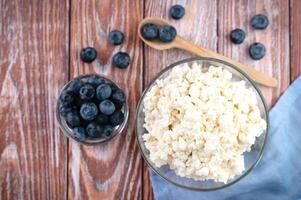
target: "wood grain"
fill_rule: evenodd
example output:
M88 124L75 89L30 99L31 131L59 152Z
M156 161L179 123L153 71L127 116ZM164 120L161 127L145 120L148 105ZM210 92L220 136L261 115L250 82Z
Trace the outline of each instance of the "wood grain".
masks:
M62 199L66 198L67 172L67 139L60 134L55 115L55 108L59 90L67 79L68 63L68 22L69 4L58 0L46 1L33 0L29 1L9 0L1 0L0 5L0 110L0 128L1 132L0 149L0 199Z
M289 0L228 0L226 7L224 2L220 0L218 4L219 21L218 26L218 48L219 52L243 63L251 67L258 69L267 74L271 75L277 79L278 79L279 87L274 89L261 87L263 93L268 105L271 107L276 101L282 92L288 87L290 78L289 72L290 67L289 60ZM267 54L264 58L258 61L254 61L249 56L248 51L249 45L255 42L260 42L265 45ZM270 23L266 30L254 30L250 25L250 19L257 14L264 14L268 16ZM243 44L237 45L232 44L229 39L229 33L236 28L240 28L246 31L246 39Z
M143 186L142 190L143 194L143 198L141 199L146 200L152 200L154 199L154 195L151 183L150 177L149 168L146 163L147 162L144 162L143 169Z
M145 0L145 17L158 17L166 19L175 26L179 35L192 42L203 47L216 51L217 45L217 2L214 0L209 1L205 0L168 1L164 0ZM193 55L183 51L174 49L165 51L154 50L147 46L144 47L144 84L147 85L159 71L166 67L170 64L185 58L194 57ZM185 6L186 14L182 19L177 21L169 18L169 11L170 7L175 4L179 4ZM151 186L149 179L149 168L145 166L144 171L144 182L143 195L144 199L152 199L153 197Z
M135 138L134 131L134 111L142 89L142 52L141 43L138 38L137 33L138 22L142 19L142 12L143 6L141 0L129 0L119 1L115 0L89 1L73 0L71 10L72 10L71 21L71 65L70 72L71 78L80 74L98 73L113 79L125 90L128 98L130 109L130 116L128 126L123 133L106 144L89 147L80 146L74 142L71 142L69 154L69 186L68 199L111 199L115 200L124 199L142 199L142 161ZM130 54L131 60L130 66L126 69L119 69L111 65L112 55L119 51L124 51ZM91 64L84 64L80 61L79 54L80 50L88 46L95 47L98 52L98 59ZM108 32L117 29L123 32L125 36L124 44L117 46L110 45L107 41Z
M301 76L301 30L300 26L301 22L301 1L299 0L291 0L290 3L290 22L291 38L290 42L291 52L290 56L291 60L291 82L296 79L300 74Z

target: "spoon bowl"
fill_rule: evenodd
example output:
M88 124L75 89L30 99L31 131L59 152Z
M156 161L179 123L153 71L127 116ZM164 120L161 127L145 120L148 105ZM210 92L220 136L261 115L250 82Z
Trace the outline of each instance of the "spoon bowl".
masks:
M145 18L139 23L138 30L138 34L141 40L149 46L155 49L160 50L165 50L169 49L174 48L176 47L175 42L177 41L177 37L179 37L180 36L176 36L175 40L174 40L171 42L165 43L157 39L155 40L150 41L145 39L141 34L141 30L144 25L148 23L152 23L153 24L162 26L163 25L170 25L167 21L159 18Z

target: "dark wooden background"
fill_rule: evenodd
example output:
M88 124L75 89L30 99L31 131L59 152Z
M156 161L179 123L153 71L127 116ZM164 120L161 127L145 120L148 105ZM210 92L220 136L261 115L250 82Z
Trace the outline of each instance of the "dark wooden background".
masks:
M149 179L148 169L142 159L137 146L133 127L135 108L143 89L158 72L169 64L192 55L178 50L160 52L143 45L137 35L137 25L142 18L152 16L165 18L175 25L179 34L197 44L231 57L273 76L279 80L279 87L275 89L262 88L265 98L271 107L280 95L301 72L301 0L94 0L0 0L0 144L0 199L132 199L154 199ZM125 89L130 101L130 117L128 126L126 131L107 144L93 147L85 147L65 138L60 132L55 115L55 106L60 88L69 80L78 74L99 73L112 78ZM112 55L119 50L128 52L133 60L128 69L122 70L111 66ZM267 54L261 61L253 61L248 57L247 48L252 42L261 42L267 47ZM271 23L265 31L253 31L249 24L251 17L259 13L267 14ZM90 65L81 62L79 58L80 49L87 46L94 46L99 54L98 59ZM247 33L247 40L241 45L234 45L229 42L228 35L233 28L243 28ZM126 37L123 45L115 47L107 43L108 31L115 29L123 31ZM186 8L186 16L181 20L175 21L168 18L168 9L177 2Z

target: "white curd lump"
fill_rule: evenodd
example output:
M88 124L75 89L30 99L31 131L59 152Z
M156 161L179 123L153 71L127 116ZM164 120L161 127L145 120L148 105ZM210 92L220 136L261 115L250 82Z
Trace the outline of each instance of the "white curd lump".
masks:
M256 137L260 136L266 128L266 122L261 117L255 91L247 87L245 81L236 81L232 79L232 73L221 67L210 66L208 70L202 70L202 66L195 62L190 66L187 64L183 64L172 69L171 73L166 78L157 81L146 95L143 110L145 115L144 126L147 132L143 135L143 139L150 154L150 160L158 167L168 164L173 171L179 176L191 178L197 180L206 180L211 179L215 181L225 183L236 175L242 174L244 167L244 159L243 152L251 150L251 147L255 142Z

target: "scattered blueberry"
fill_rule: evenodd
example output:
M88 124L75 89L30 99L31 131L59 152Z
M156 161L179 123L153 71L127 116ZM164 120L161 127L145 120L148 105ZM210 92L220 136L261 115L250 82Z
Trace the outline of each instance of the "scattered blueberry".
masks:
M113 102L109 100L104 100L99 104L99 108L102 113L106 115L111 115L115 110L115 106Z
M113 127L110 125L105 125L103 131L103 133L104 137L109 138L112 136L113 132Z
M60 97L60 101L62 105L68 105L73 103L75 98L74 93L72 91L68 90L64 90L61 94Z
M73 135L77 140L81 141L85 141L87 138L87 134L85 128L81 127L75 127L73 130Z
M97 52L94 48L90 47L85 47L87 48L83 48L80 52L80 57L83 62L89 63L93 62L96 58L97 56Z
M99 77L96 75L92 75L87 79L87 83L91 84L93 87L97 88L98 86L99 85L106 82L105 81L103 78Z
M122 124L122 123L124 120L124 114L119 110L120 111L115 111L110 117L110 123L114 126L116 126Z
M108 84L104 83L104 84L99 85L96 90L96 96L99 100L103 100L109 98L111 96L112 92L111 86Z
M267 17L267 16L260 14L256 15L251 19L251 24L254 29L258 29L262 30L267 28L266 27L269 25L269 21Z
M84 84L79 78L75 78L74 80L70 81L68 88L68 90L72 91L73 93L78 94L78 93L80 89Z
M175 5L171 7L169 13L170 11L170 15L172 18L177 20L182 18L185 14L185 10L183 6L179 5Z
M249 53L251 58L255 60L258 60L264 57L266 53L266 50L263 44L257 42L253 44L249 47Z
M230 34L230 38L233 43L236 44L240 44L244 41L245 37L245 32L241 29L237 29L239 28L232 30Z
M97 138L101 137L104 131L102 126L101 126L97 123L93 121L94 122L89 123L86 128L87 134L90 137Z
M101 113L99 113L96 118L96 122L97 122L102 125L103 125L109 122L109 117Z
M117 89L114 93L113 91L112 97L112 101L115 103L123 104L124 103L126 99L125 95L123 91L119 89Z
M80 52L80 59L84 62L89 63L93 62L96 58L97 57L97 53L96 49L95 49L92 47L85 47L87 48L83 48Z
M159 39L163 42L170 42L174 40L177 34L176 29L172 26L166 25L159 27Z
M88 102L90 103L85 103L81 106L80 110L80 114L83 119L89 121L90 121L96 118L96 117L98 113L98 109L96 105L94 104L96 103Z
M128 54L124 52L120 52L116 53L113 57L113 63L116 67L120 68L124 69L122 68L127 68L130 62L130 58Z
M148 23L144 25L141 29L141 33L144 39L145 38L147 40L154 40L158 38L158 29L157 25L150 23Z
M119 45L123 43L124 38L124 34L122 32L115 30L113 32L112 30L109 34L108 39L109 43L111 43L113 45Z
M67 114L65 119L68 125L72 127L76 127L80 126L81 122L81 120L79 115L76 111L72 111L68 113Z
M89 100L93 99L93 98L95 94L95 90L93 86L89 84L84 84L86 85L83 85L80 89L79 93L80 99L85 100Z

